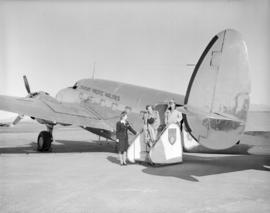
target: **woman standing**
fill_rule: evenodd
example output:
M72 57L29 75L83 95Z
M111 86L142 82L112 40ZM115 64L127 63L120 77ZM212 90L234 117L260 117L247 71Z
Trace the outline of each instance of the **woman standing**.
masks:
M147 111L144 116L144 129L145 139L147 143L148 143L150 147L155 143L157 137L158 131L158 129L160 125L160 120L158 111L153 110L153 106L149 105L147 105L146 108Z
M120 162L121 165L127 165L126 161L127 157L128 141L128 130L132 132L135 136L137 134L135 130L131 127L127 120L127 112L125 111L121 112L120 121L117 122L116 127L116 136L118 144L118 150Z

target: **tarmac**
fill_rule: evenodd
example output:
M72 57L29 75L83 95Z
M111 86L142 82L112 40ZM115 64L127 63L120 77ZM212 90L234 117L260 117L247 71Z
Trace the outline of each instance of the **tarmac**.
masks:
M120 166L115 149L115 144L105 140L98 141L98 137L84 130L74 127L56 128L54 134L55 141L52 146L53 151L49 153L40 153L36 151L36 139L39 132L45 128L41 125L23 122L12 128L0 127L0 212L31 212L35 213L60 212L156 212L186 212L190 213L201 212L270 212L270 156L193 153L185 153L183 157L183 163L174 165L154 167L146 164L130 164L126 166Z

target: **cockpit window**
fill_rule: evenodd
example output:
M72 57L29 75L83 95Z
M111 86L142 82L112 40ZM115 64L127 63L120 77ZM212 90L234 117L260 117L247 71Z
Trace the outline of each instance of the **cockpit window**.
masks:
M77 81L72 88L75 89L77 89L78 85Z

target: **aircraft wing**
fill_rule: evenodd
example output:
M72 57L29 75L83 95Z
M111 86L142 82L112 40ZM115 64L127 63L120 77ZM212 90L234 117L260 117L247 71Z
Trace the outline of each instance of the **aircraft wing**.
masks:
M43 94L39 94L38 96L33 98L27 97L23 98L0 95L0 110L2 110L17 113L21 115L26 115L32 117L41 119L61 124L67 124L86 127L90 127L102 129L113 130L113 128L106 123L97 113L88 106L87 109L83 104L77 103L61 103L56 100L50 96Z

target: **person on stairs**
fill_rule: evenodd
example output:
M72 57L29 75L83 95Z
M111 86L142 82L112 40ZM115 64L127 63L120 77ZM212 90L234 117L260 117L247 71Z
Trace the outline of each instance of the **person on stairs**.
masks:
M144 130L145 140L147 144L151 147L155 142L157 138L158 128L160 124L160 119L158 111L153 110L153 108L151 105L147 105L146 108L147 111L144 116Z

